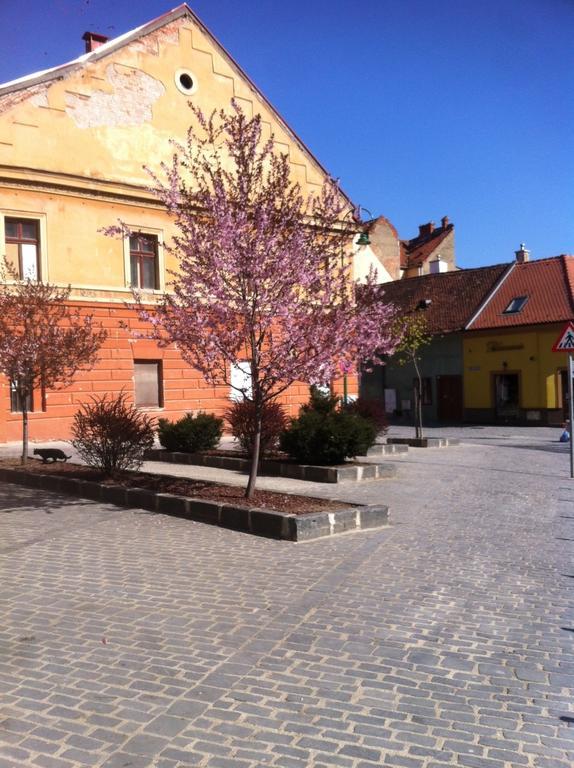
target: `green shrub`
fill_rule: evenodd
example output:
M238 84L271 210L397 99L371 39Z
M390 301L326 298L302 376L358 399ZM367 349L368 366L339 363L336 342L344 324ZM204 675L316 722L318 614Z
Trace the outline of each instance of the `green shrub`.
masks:
M332 394L330 391L326 392L317 388L316 386L310 386L310 397L309 402L303 405L300 410L300 413L315 412L323 414L328 414L336 412L339 405L340 400L338 396Z
M166 450L174 452L186 452L190 453L213 449L219 444L223 430L223 419L211 414L199 411L195 416L190 412L176 422L171 422L166 419L160 419L158 423L158 436L160 443Z
M375 440L377 432L372 423L360 416L342 411L322 412L303 407L299 417L291 420L290 424L281 437L280 448L300 463L326 465L342 463L346 458L365 454Z
M106 395L100 398L94 397L89 403L85 403L75 415L72 427L72 444L84 461L90 466L100 470L108 477L124 470L138 469L143 460L144 452L153 447L155 432L155 420L126 402L127 393L121 392L118 396L108 399Z
M241 448L250 456L252 455L255 436L255 414L254 403L249 400L242 400L234 403L225 413L225 417L230 427L232 435L237 439ZM261 435L260 442L260 455L262 456L277 447L280 436L287 424L287 416L282 406L274 401L269 401L263 406Z

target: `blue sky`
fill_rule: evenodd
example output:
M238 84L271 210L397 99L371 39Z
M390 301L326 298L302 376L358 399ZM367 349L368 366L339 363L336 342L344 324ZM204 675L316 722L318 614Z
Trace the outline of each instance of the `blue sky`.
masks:
M448 215L455 225L458 265L468 267L508 261L523 240L535 258L574 252L574 0L366 0L357 3L350 0L190 0L190 5L326 167L337 178L355 202L392 220L403 239L415 236L419 224ZM178 4L170 0L0 0L0 83L72 59L83 52L82 35L87 29L114 37L148 21Z

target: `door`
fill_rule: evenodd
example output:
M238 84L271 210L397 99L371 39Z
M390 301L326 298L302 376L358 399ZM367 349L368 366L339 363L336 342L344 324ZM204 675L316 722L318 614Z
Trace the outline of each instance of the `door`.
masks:
M462 376L458 375L437 376L437 417L439 421L452 422L462 422L463 418L463 393Z
M495 374L494 380L495 392L495 414L497 420L505 421L518 419L519 413L519 375L515 373L504 373L502 374Z

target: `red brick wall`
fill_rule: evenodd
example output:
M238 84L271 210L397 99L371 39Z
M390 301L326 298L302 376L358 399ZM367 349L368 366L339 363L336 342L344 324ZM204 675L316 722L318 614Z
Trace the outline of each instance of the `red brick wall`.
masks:
M93 395L102 395L106 393L118 393L123 387L131 401L134 394L134 360L161 360L163 367L163 383L164 405L163 409L144 409L149 413L172 419L180 418L185 412L203 410L221 415L229 405L229 387L213 387L206 383L199 372L187 365L175 348L160 349L155 342L134 338L132 332L145 329L145 325L137 317L134 311L118 305L101 305L87 307L82 304L80 309L90 314L107 329L109 335L99 354L99 361L93 369L78 373L72 385L66 389L46 392L46 411L41 411L41 392L34 392L34 413L30 413L30 438L34 441L69 438L74 412ZM8 381L4 378L0 384L0 442L20 440L21 436L21 413L10 413L10 394ZM296 383L280 396L279 400L285 405L288 415L295 416L301 404L308 400L308 384ZM348 388L351 395L357 391L357 377L348 377ZM335 384L336 393L342 393L342 381ZM120 327L120 322L126 323L127 328Z

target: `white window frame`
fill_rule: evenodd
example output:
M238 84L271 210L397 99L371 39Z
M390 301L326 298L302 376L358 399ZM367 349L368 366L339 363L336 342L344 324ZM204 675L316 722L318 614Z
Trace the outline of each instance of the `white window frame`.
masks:
M38 263L40 272L39 279L42 282L49 282L48 264L47 229L47 217L45 213L7 209L0 209L0 260L4 260L7 254L6 249L6 238L5 219L29 220L37 223L38 227L39 246Z
M249 360L244 360L230 364L230 393L229 397L232 402L240 402L252 396L252 385L251 364Z
M157 239L157 269L158 287L155 289L144 289L134 286L135 289L145 294L159 294L165 292L165 270L164 239L163 230L145 226L125 224L132 236L138 234L155 236ZM130 234L126 234L123 238L124 274L124 278L125 288L132 289L131 278L130 239Z

